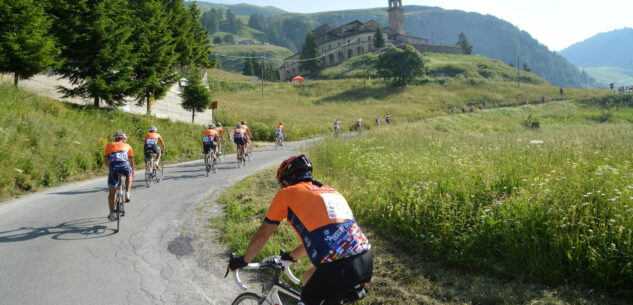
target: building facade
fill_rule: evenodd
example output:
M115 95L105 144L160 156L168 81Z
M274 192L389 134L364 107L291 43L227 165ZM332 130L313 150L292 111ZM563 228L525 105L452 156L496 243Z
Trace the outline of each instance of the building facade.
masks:
M341 64L351 58L369 53L379 53L393 46L400 47L407 45L412 45L421 52L438 51L445 53L462 53L460 48L453 46L431 46L428 39L407 35L405 26L404 11L401 0L389 0L389 27L383 28L376 22L372 20L365 23L356 20L334 29L327 24L323 25L312 31L313 37L321 55L317 60L321 60L323 67L329 67ZM287 81L297 75L304 74L301 68L301 53L297 53L290 57L286 58L280 68L280 75L281 81ZM382 28L385 47L379 49L374 46L374 38L377 28Z

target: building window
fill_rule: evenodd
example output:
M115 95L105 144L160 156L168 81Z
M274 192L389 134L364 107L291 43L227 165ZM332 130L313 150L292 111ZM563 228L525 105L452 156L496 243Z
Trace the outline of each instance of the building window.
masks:
M363 47L359 46L357 49L357 55L359 56L363 54L364 54L364 50Z
M332 55L334 54L330 54L328 58L329 60L329 65L333 65L335 60L334 56Z
M350 49L348 51L348 59L353 57L353 51L354 50Z

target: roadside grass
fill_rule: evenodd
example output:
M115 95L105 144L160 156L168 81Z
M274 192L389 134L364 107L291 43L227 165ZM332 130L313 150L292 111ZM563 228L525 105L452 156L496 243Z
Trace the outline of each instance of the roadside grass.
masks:
M408 251L478 272L489 272L502 277L523 279L556 287L565 283L586 285L630 300L633 295L633 190L630 154L633 147L633 108L608 109L572 102L556 102L539 105L488 110L476 114L444 116L402 126L389 126L355 139L327 139L307 152L316 166L315 174L344 194L363 224L371 226ZM524 122L531 119L539 122L539 129L526 129ZM606 110L612 113L607 122L600 119Z
M569 285L563 285L551 287L545 285L532 283L523 278L513 279L493 275L489 273L475 272L459 266L430 258L419 251L405 247L401 244L393 241L394 237L370 224L364 216L356 217L371 242L375 255L375 263L374 276L370 284L368 296L361 304L399 304L406 305L429 304L588 304L624 304L619 300L606 297L587 288ZM209 218L209 225L220 232L220 240L228 246L231 252L240 254L244 252L251 238L261 223L278 188L274 179L275 169L268 169L260 172L241 181L221 195L217 202L225 206L225 218ZM300 244L292 228L285 221L278 228L255 261L271 255L278 255L280 249L290 250ZM293 273L299 275L310 266L309 260L303 259L293 266ZM353 206L354 213L358 213L358 207Z
M484 79L468 79L440 78L401 88L392 87L388 82L381 80L364 81L360 79L349 79L313 81L303 84L279 83L265 83L263 99L260 84L242 81L214 80L210 81L212 88L220 88L214 91L214 100L218 101L219 108L215 113L216 121L229 126L246 119L256 139L274 141L274 130L280 120L285 123L289 141L304 139L333 132L332 125L335 119L340 118L344 130L352 130L357 119L362 117L366 131L374 126L373 119L379 114L383 120L386 113L391 113L395 123L406 123L449 114L451 108L455 107L458 111L464 106L484 104L485 108L507 107L521 105L526 98L531 103L540 101L543 94L550 99L559 96L559 88L546 85L523 84L518 88L516 83ZM571 89L566 88L564 98L569 99L604 95L609 93L605 90Z
M8 85L0 84L0 164L0 199L36 190L43 187L54 186L67 182L80 180L88 177L108 173L103 161L103 155L106 144L111 142L111 135L119 129L127 133L129 142L135 151L136 168L144 168L143 139L150 125L157 126L160 134L165 140L168 153L167 162L177 162L202 158L200 139L204 127L185 123L176 123L166 119L128 114L118 110L69 104L42 97Z

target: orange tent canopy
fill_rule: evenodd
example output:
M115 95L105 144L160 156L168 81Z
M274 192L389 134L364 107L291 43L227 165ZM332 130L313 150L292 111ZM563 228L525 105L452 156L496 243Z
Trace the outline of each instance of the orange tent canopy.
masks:
M301 83L305 82L305 77L303 77L299 75L298 75L292 78L292 80L293 83Z

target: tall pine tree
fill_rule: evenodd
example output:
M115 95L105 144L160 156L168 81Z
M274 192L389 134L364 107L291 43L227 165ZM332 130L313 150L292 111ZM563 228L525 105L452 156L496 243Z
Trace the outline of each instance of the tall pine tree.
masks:
M455 44L460 47L461 47L464 54L472 54L472 50L473 46L471 45L463 32L461 32L458 36L458 42Z
M33 0L14 0L10 1L0 1L0 72L14 74L14 85L17 86L19 79L26 79L53 65L55 58L61 52L56 46L53 38L48 32L51 27L51 22L45 12L41 1Z
M181 106L186 110L192 112L192 124L195 120L195 112L204 112L210 105L212 96L210 91L202 84L201 79L198 72L192 67L193 72L189 79L188 85L184 87L180 94L182 99Z
M164 97L172 84L176 83L177 73L170 68L176 60L175 43L169 25L171 17L163 0L130 0L134 13L134 19L143 21L136 24L133 37L134 45L134 52L137 59L134 66L134 88L136 99L139 105L145 104L147 108L147 114L151 116L151 105L154 100Z
M374 36L374 46L376 49L380 49L384 47L385 47L386 43L384 38L382 29L381 27L377 27Z
M315 78L319 74L322 69L322 61L319 57L321 56L311 32L308 32L305 37L303 48L300 57L301 61L302 60L300 64L301 70L306 71L310 77Z
M57 70L62 77L68 79L73 86L69 88L58 86L59 90L67 97L76 96L93 99L94 105L98 107L101 100L110 105L122 103L129 94L134 93L131 86L133 74L134 59L132 50L134 46L130 38L132 32L130 13L127 0L58 0L49 8L56 19L52 27L56 37L63 47L62 55L64 62Z

